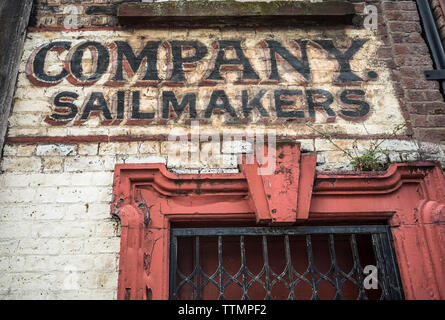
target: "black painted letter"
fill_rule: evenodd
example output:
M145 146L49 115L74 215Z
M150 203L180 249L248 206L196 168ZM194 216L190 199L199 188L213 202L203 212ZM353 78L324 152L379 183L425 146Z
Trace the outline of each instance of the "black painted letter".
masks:
M202 59L208 52L207 47L198 41L170 41L172 49L173 64L173 68L172 75L170 79L172 81L186 81L184 74L183 67L183 63L193 63L198 61ZM183 46L188 46L193 48L195 52L194 56L188 57L183 57Z
M242 80L247 80L245 79L254 80L259 80L259 77L253 69L250 63L246 57L241 47L241 42L233 40L218 40L219 45L219 49L216 60L215 65L213 70L207 79L214 80L225 80L220 74L220 67L223 65L243 65L242 72L243 70ZM233 48L235 51L238 58L234 59L229 59L225 58L225 48Z
M261 98L263 97L266 92L266 90L261 90L249 103L248 98L248 91L243 89L242 94L242 105L243 113L246 118L250 115L251 111L255 108L257 108L261 115L265 117L269 117L268 113L264 108L261 102Z
M360 39L356 40L352 39L350 48L343 53L338 50L334 45L332 40L315 40L315 42L319 44L327 51L331 54L335 56L340 66L340 74L336 81L342 82L359 81L364 80L358 76L351 71L350 62L355 53L357 53L367 41L366 39Z
M232 106L231 106L227 96L224 90L216 90L212 92L212 93L208 107L206 109L205 114L205 118L210 118L212 114L214 109L221 109L226 111L229 112L232 117L236 118L237 116L235 111ZM221 103L217 104L218 100L221 100Z
M90 97L88 101L85 105L81 118L81 120L86 120L88 119L91 112L97 112L102 113L105 119L108 120L112 120L112 117L103 94L100 92L93 92L90 96Z
M302 60L300 60L289 52L280 42L272 40L266 40L267 46L268 44L270 54L271 70L269 80L279 80L281 79L278 73L276 57L276 54L278 54L284 59L299 73L307 80L310 81L311 79L310 70L310 66L308 61L307 50L307 40L300 40L296 41L299 45L302 55Z
M347 105L352 105L359 106L359 110L355 109L349 108L345 110L344 109L340 110L341 114L347 119L353 119L357 120L363 118L367 116L370 110L370 106L366 101L362 100L355 100L347 98L350 95L365 96L365 92L361 90L350 89L352 90L344 90L341 94L340 98L341 102Z
M196 118L196 93L187 93L183 98L180 104L178 102L175 95L173 91L164 91L162 94L162 102L163 108L162 117L165 119L169 118L170 106L171 104L178 118L181 116L187 105L189 105L190 118Z
M56 51L67 50L71 49L71 42L52 42L39 50L32 61L27 62L32 64L33 73L31 70L27 70L28 76L33 83L37 85L47 86L50 85L55 85L59 83L70 73L64 68L62 70L58 75L48 75L45 71L45 62L48 52L52 51Z
M116 72L112 80L115 81L124 81L123 74L123 62L125 58L134 74L137 72L144 60L146 61L146 72L144 78L141 80L160 80L158 76L157 69L157 56L158 48L161 42L159 41L148 41L138 56L135 55L132 49L127 42L121 41L116 41L115 43L117 47L117 67Z
M82 44L76 48L71 58L70 65L71 73L77 80L88 83L93 83L99 79L107 70L109 65L109 59L110 61L108 50L101 44L97 42L90 41ZM96 63L94 74L85 77L82 66L82 61L84 53L87 48L92 51L94 50L97 55L97 59L93 59Z
M66 91L64 91L57 94L54 99L54 105L57 111L60 108L67 108L68 113L53 113L50 117L55 120L62 121L72 120L77 114L78 110L77 106L71 102L69 101L73 101L78 98L78 94L77 94L73 92Z
M319 89L313 90L307 90L306 93L307 103L308 101L309 116L311 119L315 119L315 110L320 109L324 110L330 121L335 120L336 115L334 111L330 107L334 100L334 99L331 93L325 90ZM325 97L325 101L321 102L314 102L314 95L321 95Z
M140 120L147 119L153 119L155 115L155 114L151 112L143 113L145 112L140 112L140 91L134 91L132 95L132 119L136 119Z
M294 104L294 102L289 100L283 100L282 101L281 96L298 96L302 95L302 91L300 90L277 90L274 92L275 100L275 106L277 114L278 117L287 118L305 118L304 111L299 110L285 111L282 108L282 106L290 106Z

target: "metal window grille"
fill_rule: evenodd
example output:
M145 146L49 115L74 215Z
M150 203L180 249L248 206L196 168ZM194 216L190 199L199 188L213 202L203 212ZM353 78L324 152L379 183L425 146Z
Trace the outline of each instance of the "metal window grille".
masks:
M393 250L390 230L388 226L378 225L374 226L304 226L288 228L284 227L196 228L171 229L170 265L170 299L220 299L291 299L375 299L390 300L403 299L403 293ZM376 266L378 271L377 278L378 289L367 289L364 282L369 274L364 274L364 267L369 264Z

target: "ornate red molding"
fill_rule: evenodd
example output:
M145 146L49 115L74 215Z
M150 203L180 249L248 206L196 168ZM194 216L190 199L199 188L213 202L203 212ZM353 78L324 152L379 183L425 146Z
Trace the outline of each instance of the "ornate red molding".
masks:
M395 164L383 173L339 174L318 173L315 180L315 155L300 154L298 146L286 145L277 150L278 161L275 174L268 176L257 176L258 164L242 165L240 174L225 174L179 175L169 172L162 164L118 164L115 169L113 213L120 217L122 225L118 291L118 299L168 299L169 271L169 236L171 223L218 225L225 222L233 224L295 224L315 221L359 223L376 220L389 223L392 227L395 250L406 299L445 299L445 240L445 183L440 166L435 163Z

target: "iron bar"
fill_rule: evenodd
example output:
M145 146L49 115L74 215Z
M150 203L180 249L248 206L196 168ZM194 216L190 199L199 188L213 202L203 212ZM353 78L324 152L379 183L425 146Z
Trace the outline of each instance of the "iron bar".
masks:
M372 234L372 239L374 252L376 259L377 264L377 268L381 275L381 277L383 281L379 281L379 285L381 285L382 289L381 301L382 300L387 300L389 296L387 285L386 269L385 262L381 254L382 249L381 246L379 234Z
M244 237L242 234L240 237L241 262L241 266L242 280L242 287L243 293L242 300L247 300L249 299L248 294L248 289L249 289L247 281L247 270L245 252L245 246Z
M312 242L311 235L306 235L307 252L308 256L308 264L309 262L308 268L309 272L310 270L311 278L312 295L311 299L314 300L319 300L318 292L317 291L318 285L316 277L316 273L317 273L315 269L314 262L312 247Z
M268 251L267 240L266 236L262 236L263 251L263 255L265 272L265 282L266 296L266 300L268 300L272 299L271 294L271 290L270 271L268 255Z
M336 260L334 238L333 233L329 234L329 249L331 260L331 268L333 268L335 287L336 293L334 299L338 300L343 299L341 291L341 286L339 282L339 275L338 266Z
M351 234L350 242L353 258L354 264L353 269L356 271L358 279L358 284L359 294L357 298L358 299L368 300L368 297L366 296L365 289L363 283L363 269L361 266L360 259L358 251L356 239L356 235L355 234Z
M439 32L428 0L416 0L418 8L426 39L431 52L432 57L435 65L436 70L445 70L445 53ZM437 72L428 73L427 70L425 74L427 78L429 80L437 79ZM442 93L445 94L445 78L439 79L442 90ZM427 77L432 76L431 79Z
M219 266L218 264L219 278L219 295L218 299L221 300L225 299L224 298L224 292L223 273L223 261L222 248L223 250L222 243L222 236L218 236L218 260Z
M197 270L196 275L196 291L197 295L196 300L201 300L201 283L200 276L201 272L200 263L200 249L199 236L196 236L195 241L195 261Z
M290 291L288 298L290 300L295 300L295 296L294 291L295 285L293 281L293 272L291 256L289 238L288 234L287 236L286 234L284 238L285 242L286 263L286 269L288 273L289 280L288 285L288 287Z

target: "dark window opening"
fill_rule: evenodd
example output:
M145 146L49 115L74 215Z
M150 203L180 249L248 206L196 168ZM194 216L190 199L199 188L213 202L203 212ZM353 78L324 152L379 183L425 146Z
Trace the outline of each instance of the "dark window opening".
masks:
M170 299L193 300L205 299L209 300L226 299L230 300L293 299L299 300L316 299L404 299L390 237L389 227L381 225L363 226L307 226L287 228L267 227L209 228L173 228L171 232ZM377 289L367 289L365 284L367 275L363 269L369 265L377 267Z

